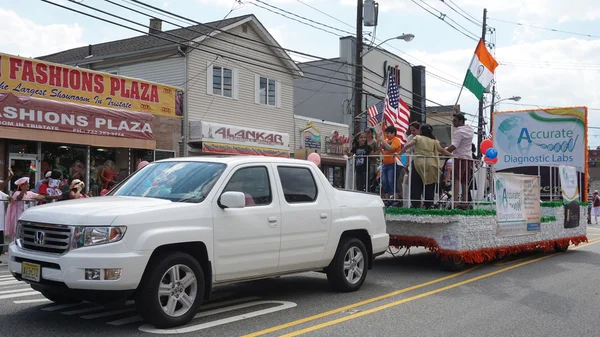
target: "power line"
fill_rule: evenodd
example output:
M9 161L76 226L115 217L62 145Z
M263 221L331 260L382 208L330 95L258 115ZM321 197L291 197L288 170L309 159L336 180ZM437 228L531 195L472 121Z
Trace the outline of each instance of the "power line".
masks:
M410 0L414 3L421 8L435 17L439 19L458 32L462 34L468 38L474 40L474 41L478 41L478 39L474 37L474 34L467 30L463 27L459 25L459 26L464 29L469 33L466 33L463 31L457 28L453 25L444 19L448 16L440 11L438 11L441 15L437 15L431 11L424 7L415 0ZM430 6L428 4L421 0L422 3L427 5ZM455 21L448 17L448 18L454 22L456 22Z
M520 103L516 103L502 102L502 104L520 106L525 106L536 107L540 109L549 108L565 108L565 106L558 106L542 105L530 104ZM587 110L590 111L600 111L600 108L593 108L587 107Z
M309 100L322 90L329 82L328 80L326 83L322 84L322 85L318 90L308 97L302 101L294 105L294 108L304 103ZM335 71L333 71L333 73L330 78L330 79L334 77L339 70L343 67L343 65L339 65L341 66Z
M151 33L147 33L132 27L129 27L125 25L87 13L52 2L49 0L40 0L43 2L59 7L102 21L118 26L171 42L182 46L186 46L184 43ZM225 58L237 64L235 61L243 62L250 65L288 74L290 72L271 68L258 64L253 63L228 56L224 56L220 54L192 46L187 46L187 47ZM307 77L305 75L305 78L319 82L353 89L354 87L348 85L330 82L324 82L323 80ZM151 27L137 23L134 21L116 16L112 14L113 16L122 20L131 22L149 29ZM367 84L363 83L364 86L371 88L377 92L382 93L382 91ZM425 98L428 101L443 107L443 105L432 100ZM93 9L106 14L106 12L78 3L83 6ZM365 91L361 87L360 92L378 97L377 96ZM412 94L413 92L405 88L400 88ZM412 99L412 97L402 94L400 95ZM228 54L239 55L235 53L230 53ZM169 35L178 36L174 34L166 34ZM216 48L212 48L219 50L223 51L223 50ZM319 74L314 74L318 76L323 76Z
M278 10L287 14L289 14L301 19L304 20L332 29L343 33L352 35L353 33L339 29L335 27L324 24L302 16L286 10L280 8L276 6L270 4L262 0L255 0L253 1L258 2L263 4L267 6Z
M477 25L481 26L483 23L477 18L472 15L468 12L464 10L459 6L451 0L446 0L449 2L470 18L477 23Z
M569 31L561 30L557 29L538 26L527 24L517 22L498 19L490 18L487 19L491 20L521 26L526 27L543 30L561 33L579 36L594 38L600 38L600 36L596 35L589 34Z
M448 84L458 87L463 85L427 71L427 73ZM320 58L324 61L327 61L333 63L338 63L349 66L354 66L353 64L332 59L327 59L314 55L304 53L299 53L305 55L309 55L315 58ZM123 5L117 4L110 0L105 0L105 1L122 8L127 9L136 13L152 17L154 17L150 15ZM165 22L190 31L200 33L209 37L210 34L202 33L189 27L185 27L165 20ZM383 79L383 76L365 66L362 66L365 70ZM262 50L256 49L246 46L246 48L266 55L272 55ZM216 36L212 36L211 38L230 44L233 42L220 38ZM133 22L134 24L142 26L146 28L147 26L138 23L121 17L115 16L116 17L126 21ZM330 71L331 69L315 65L310 65L313 67L325 70ZM326 77L317 73L304 72L316 76ZM246 37L245 38L253 42L260 43L262 42ZM216 30L220 30L218 26L212 28L211 32ZM353 76L353 73L341 72L346 75ZM231 33L229 34L236 38L241 36ZM278 48L286 51L290 51L292 50L279 47ZM172 15L176 17L176 14ZM167 34L171 33L165 32ZM369 87L376 89L370 86ZM227 31L223 31L228 33Z
M511 66L516 67L535 68L540 69L563 70L574 70L589 71L593 71L595 72L600 71L600 68L579 67L573 66L562 66L545 65L541 64L539 65L525 64L515 63L503 62L499 62L500 65Z
M130 27L86 13L54 3L50 2L47 0L42 0L43 2L47 2L56 6L64 8L68 10L76 12L80 14L95 18L99 20L103 21L135 31L142 32L134 28ZM266 67L252 63L216 53L190 46L188 47L207 52L227 59L240 61L252 65L283 73L287 73L287 72L276 69ZM335 85L348 88L354 88L344 84L330 82L331 78L330 77L328 82L318 79L307 77L306 78L322 83ZM179 42L162 37L151 33L147 34L158 38L176 43L182 45L186 46L180 42ZM382 91L366 83L361 83L366 87L370 88L376 92L386 94ZM131 20L117 16L113 16L122 20L131 22L144 27L149 29L149 27L135 22ZM441 104L429 99L425 98L426 100L438 105L443 106ZM104 11L93 8L91 8L105 14L108 14ZM405 88L400 88L412 94L413 92ZM373 94L365 91L361 88L361 93ZM180 38L182 38L174 34L167 34ZM402 96L413 99L412 97L405 95ZM324 76L319 74L313 74L317 76ZM90 8L89 6L80 4L81 5ZM222 49L214 48L215 49L223 51ZM229 53L235 55L240 55L233 53ZM417 94L416 95L423 97Z
M595 63L573 62L561 62L547 61L541 60L537 61L525 60L508 60L498 59L498 62L513 63L529 63L535 65L543 64L554 65L571 65L592 66L596 66L600 67L600 63Z
M259 8L266 10L270 12L284 17L289 19L300 23L318 30L334 35L338 37L343 37L343 35L321 28L306 22L304 22L294 18L282 13L280 13L274 10L257 4L258 3L252 2L246 2L253 5Z
M399 49L392 45L388 42L382 43L388 46L397 51L410 57L424 65L426 65L443 73L457 80L455 77L438 68L407 53ZM314 10L324 15L344 24L345 25L353 28L355 27L343 21L338 19L331 15L323 11L300 0L297 1ZM461 84L457 82L454 82L450 79L446 79L447 81L452 82L460 86ZM384 42L381 40L375 38L375 41L380 42ZM426 73L433 74L430 70L426 70ZM441 76L437 75L439 78L445 78ZM354 66L353 64L349 64L347 65ZM298 20L291 19L293 20L298 22ZM349 35L354 36L353 33ZM296 53L295 51L288 51ZM278 12L274 14L279 14ZM320 30L320 28L315 28ZM333 35L340 36L335 34Z
M129 27L125 25L87 13L61 5L50 0L40 0L43 2L75 12L102 21L128 29L144 34L168 41L181 46L205 52L214 55L229 59L247 63L247 64L266 69L282 73L289 74L289 71L281 70L267 67L261 64L257 64L227 56L215 52L184 44L183 42L174 40L155 34L142 31L132 27ZM343 84L331 83L332 84L348 88L354 89L354 87ZM229 54L245 57L252 60L256 60L245 55L242 55L234 53ZM319 82L323 82L323 80L304 76L307 78ZM227 51L214 47L210 47L210 48L222 51L228 53ZM267 63L262 60L257 60L258 62ZM323 76L319 74L314 74L317 76ZM149 26L143 26L149 28ZM202 46L206 48L207 46ZM361 92L363 92L361 87Z
M266 43L263 41L258 41L248 37L232 33L228 31L210 26L165 10L140 2L137 0L129 0L154 10L166 13L174 17L179 17L195 24L210 28L228 35L253 42L259 44L265 45L273 48L300 55L320 60L343 64L352 67L356 65L347 62L324 58L322 57L279 46ZM204 35L206 34L190 28L191 27L185 27L165 20L163 21L178 27ZM123 5L115 4L120 7L124 8L137 13L151 17L153 16L139 11ZM456 85L462 85L458 83L438 75L437 75L440 79L444 79L448 82L452 82ZM230 41L214 36L211 38L228 43L232 43ZM363 68L372 73L383 78L382 76L370 69L363 66ZM249 47L246 48L265 54L265 51L253 49ZM434 74L429 71L425 70L429 74ZM320 68L325 70L331 70L327 68ZM113 4L110 0L104 0ZM403 54L404 52L394 48ZM354 75L350 73L345 73L349 75ZM314 67L319 68L319 65Z
M255 43L263 45L276 49L284 51L311 58L322 60L328 60L334 62L343 63L350 66L355 66L352 64L340 61L333 61L329 59L314 55L303 52L264 42L255 40L249 37L233 33L223 29L214 29L217 31L223 33L227 35L232 36ZM139 4L145 7L159 11L179 18L184 19L192 23L203 27L212 29L212 27L204 23L199 22L195 20L187 18L169 11L162 9L156 7L145 3L138 0L128 0ZM185 28L172 23L170 23L178 27ZM215 35L214 39L218 39ZM144 14L148 16L148 14Z
M309 4L308 4L301 0L295 0L302 4L324 15L353 29L356 29L355 26L349 24L331 15L324 12Z
M180 28L193 32L230 44L235 44L234 42L221 38L217 36L210 36L211 33L207 34L191 28L189 27L182 26L172 22L164 20L165 23L168 23ZM114 2L110 0L104 0L116 6L127 9L133 12L151 17L154 17L148 14ZM256 49L248 46L245 46L246 49L254 51L263 54L267 55L272 56L272 54L260 49ZM322 58L323 60L327 60L333 63L339 63L343 65L352 65L345 62ZM147 27L136 22L116 16L116 17L129 22L133 22L134 24L142 26ZM314 65L315 68L317 68L329 71L331 69L318 66ZM245 37L248 39L258 44L262 42ZM236 39L241 36L235 34L230 34ZM217 27L213 27L212 32L219 29L217 24ZM323 75L312 73L308 73L317 76L321 76ZM289 61L281 57L277 57L284 61ZM278 49L286 51L288 50L280 47ZM175 35L168 32L163 32L166 34ZM310 55L316 58L321 58L315 55ZM369 69L367 70L376 74L376 73ZM348 73L344 73L348 75L353 75ZM311 54L307 54L303 53L305 55L309 55Z
M468 21L479 27L481 27L482 23L480 22L475 21L464 14L460 12L449 4L443 0L439 0L443 3L449 8L453 11L458 14L464 18ZM455 6L460 9L460 7L456 5Z
M444 74L448 75L451 78L458 80L457 78L450 74L422 60L408 53L407 53L392 45L389 41L385 42L379 39L375 38L375 41L383 44L388 46L396 51L405 55L417 61L422 64L439 71ZM349 27L353 28L355 27L345 22L340 20L329 14L323 11L300 0L297 1L314 10L326 16L344 24ZM426 73L435 77L450 84L455 85L462 86L462 84L452 80L436 74L426 69ZM412 66L414 65L407 62Z

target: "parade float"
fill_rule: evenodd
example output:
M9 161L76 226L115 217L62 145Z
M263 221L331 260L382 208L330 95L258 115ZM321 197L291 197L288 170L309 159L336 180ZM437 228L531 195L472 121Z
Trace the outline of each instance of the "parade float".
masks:
M390 249L397 248L424 247L433 252L447 269L459 269L469 264L476 264L523 252L538 251L566 251L571 244L576 245L587 241L587 108L583 107L496 112L493 116L493 138L482 143L480 149L485 156L482 161L489 170L490 174L477 175L479 191L472 191L480 198L474 198L473 209L463 210L450 207L441 209L386 208L387 229L390 236ZM483 191L491 193L491 202L486 202Z

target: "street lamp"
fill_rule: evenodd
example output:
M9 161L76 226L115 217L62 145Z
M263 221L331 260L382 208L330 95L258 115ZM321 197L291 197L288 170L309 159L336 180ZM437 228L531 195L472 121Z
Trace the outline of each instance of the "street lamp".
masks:
M514 101L516 102L520 101L522 97L520 96L512 96L514 97L505 98L491 104L484 106L483 109L484 109L497 104L503 101L508 100Z
M391 40L403 40L407 42L409 42L413 40L415 36L414 34L402 34L402 35L386 39L374 47L362 53L361 52L361 57L365 56L368 53L373 50L377 48L386 42L390 41Z
M521 100L522 96L515 96L507 98L501 99L499 101L495 102L494 101L495 96L492 96L492 103L482 108L482 110L487 108L491 106L490 113L490 132L494 133L493 132L493 118L494 106L499 103L503 101L509 100L517 102Z

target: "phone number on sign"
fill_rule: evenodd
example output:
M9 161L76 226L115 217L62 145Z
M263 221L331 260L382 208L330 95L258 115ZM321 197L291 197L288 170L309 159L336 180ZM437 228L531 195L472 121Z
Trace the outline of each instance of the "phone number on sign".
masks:
M93 130L73 129L73 132L78 133L88 134L104 136L106 136L125 137L124 133L103 131L95 130Z

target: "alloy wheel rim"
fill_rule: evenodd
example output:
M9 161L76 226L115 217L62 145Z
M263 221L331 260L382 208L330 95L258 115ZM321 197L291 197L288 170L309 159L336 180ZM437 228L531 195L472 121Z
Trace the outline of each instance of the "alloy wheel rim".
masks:
M353 285L359 282L364 272L365 262L364 256L359 248L354 246L349 249L346 253L344 259L344 275L348 283Z
M193 271L187 265L179 264L171 267L164 273L159 284L158 295L158 301L164 313L171 317L179 317L187 313L192 307L196 299L198 288L198 281Z

